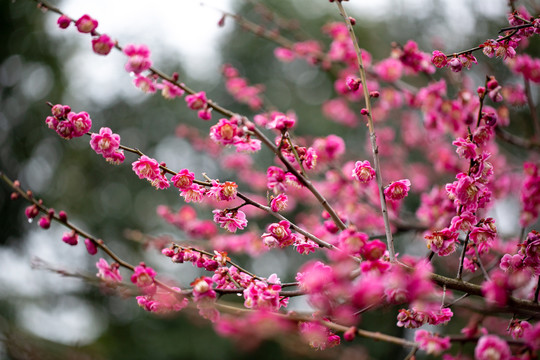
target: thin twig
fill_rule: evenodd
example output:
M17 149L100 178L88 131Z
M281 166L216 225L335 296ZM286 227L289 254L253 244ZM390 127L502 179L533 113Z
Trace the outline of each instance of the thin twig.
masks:
M390 261L395 263L395 253L392 233L388 213L382 180L378 148L376 140L376 135L373 123L372 111L369 90L367 86L367 77L362 58L362 53L360 48L349 18L340 0L336 2L340 13L344 19L356 52L363 91L367 111L368 125L375 168L381 206L381 210L384 222L385 230Z

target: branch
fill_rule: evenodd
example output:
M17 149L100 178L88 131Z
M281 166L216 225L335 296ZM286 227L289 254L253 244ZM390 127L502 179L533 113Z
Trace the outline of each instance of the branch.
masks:
M357 56L358 64L367 111L368 125L375 168L381 206L381 210L384 222L386 237L390 260L391 262L395 262L395 253L393 241L393 237L390 225L382 180L378 151L378 147L376 141L376 136L373 122L371 104L369 91L367 87L367 78L362 58L361 51L349 18L340 0L336 2L339 10L345 21L352 41L354 45Z

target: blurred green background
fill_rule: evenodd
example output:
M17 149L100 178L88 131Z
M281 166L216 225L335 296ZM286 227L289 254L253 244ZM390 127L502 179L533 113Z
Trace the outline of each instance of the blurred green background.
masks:
M157 192L134 175L129 164L136 159L128 153L125 165L113 167L89 149L87 139L63 140L43 124L50 111L45 102L69 104L75 112L87 111L94 121L93 130L106 125L121 135L123 144L135 147L176 169L186 167L198 174L205 172L214 178L223 175L214 159L192 149L188 143L174 136L174 128L181 123L197 126L206 134L209 125L197 119L195 113L187 109L183 100L167 101L160 96L143 94L133 86L132 79L123 69L124 56L116 52L104 58L91 52L89 37L77 33L73 26L64 31L57 28L55 14L41 12L31 0L0 1L0 158L0 170L30 189L49 206L68 212L70 219L92 234L103 239L126 260L136 263L142 259L159 269L181 279L186 287L197 274L190 265L172 265L155 251L143 252L140 245L125 240L124 229L134 229L156 235L169 233L179 237L183 235L155 215L156 206L163 203L178 209L183 203L174 190ZM367 358L367 352L356 347L366 345L372 358L394 358L404 354L400 348L361 340L333 352L305 352L304 347L291 351L272 342L264 344L256 353L240 351L234 343L218 337L205 322L195 322L182 315L165 319L144 312L133 300L104 295L94 286L41 269L31 269L36 257L62 269L94 276L96 259L86 255L83 247L67 247L59 241L64 230L55 223L49 231L42 231L35 222L30 225L24 215L25 201L9 201L10 192L3 183L0 187L0 330L0 357L10 359L188 359L292 358L296 357ZM225 91L219 68L221 63L231 63L252 83L265 84L267 99L281 111L295 110L300 120L296 133L317 136L333 133L344 137L355 151L363 151L363 145L354 143L363 129L349 130L325 119L320 112L321 103L333 95L333 76L301 61L283 65L273 57L274 44L242 30L228 18L223 29L216 26L221 15L212 6L226 9L271 29L274 25L258 13L251 1L209 2L203 7L184 1L169 1L158 4L101 1L60 1L53 3L75 18L87 13L101 21L98 30L117 38L121 44L144 43L150 47L155 66L169 73L177 70L181 80L193 89L206 91L209 97L224 106L249 116L254 114L246 107L235 103ZM388 1L345 3L358 22L356 28L361 44L378 60L389 56L392 41L403 43L414 38L427 53L435 48L451 51L469 48L496 34L505 23L505 0L463 1ZM324 23L340 20L335 6L324 0L262 1L282 17L296 21L305 37L321 39L326 46L329 42L319 31ZM385 314L383 318L364 318L366 326L382 331L381 324L393 329L394 314ZM258 160L270 162L269 153L263 153ZM287 261L275 256L262 262Z

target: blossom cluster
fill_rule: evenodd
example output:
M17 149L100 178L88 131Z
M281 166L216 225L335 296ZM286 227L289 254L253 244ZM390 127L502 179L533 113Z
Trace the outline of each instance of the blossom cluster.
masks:
M70 139L83 136L92 128L92 122L88 113L86 112L74 113L68 105L57 104L51 107L52 116L48 116L45 122L49 128L56 131L58 135L65 139Z
M173 187L186 204L177 209L159 206L156 213L189 240L171 241L172 237L144 238L175 264L191 263L200 273L185 288L165 278L144 262L131 266L96 238L92 238L67 221L67 214L44 208L43 203L26 195L31 204L24 212L30 221L42 214L37 224L47 230L55 219L69 228L60 240L75 247L83 237L87 252L93 256L101 249L115 261L110 264L101 257L96 264L100 283L110 290L124 287L120 267L131 270L129 286L138 304L147 311L161 314L180 311L192 303L202 317L210 320L218 333L253 345L268 337L294 333L318 351L335 347L344 339L351 342L358 335L386 341L391 336L359 329L363 312L391 311L395 326L415 330L414 341L391 337L393 342L448 358L453 340L446 325L467 311L483 314L463 328L460 341L473 342L476 359L508 359L523 353L533 359L539 352L540 323L526 316L538 310L540 263L540 233L529 228L538 218L540 180L538 165L533 156L523 165L524 174L515 170L516 157L507 156L495 137L531 150L539 144L511 135L515 107L533 104L528 82L540 83L540 59L521 53L532 36L540 33L540 20L521 8L508 15L509 27L496 39L490 39L473 50L448 55L436 50L431 56L421 50L417 42L392 43L386 56L376 61L368 51L360 50L348 30L354 19L325 25L322 30L331 40L327 47L315 40L284 42L273 53L283 63L301 59L328 72L333 80L333 92L321 104L321 114L335 122L343 135L302 136L301 119L293 110L263 109L263 85L250 85L231 64L222 67L226 90L254 113L253 120L218 106L206 91L194 91L180 82L178 73L168 76L154 68L149 48L145 44L123 46L96 31L99 22L86 15L75 21L62 14L57 22L65 30L73 21L79 32L92 35L92 51L103 56L115 48L128 57L124 69L133 76L135 86L149 95L160 91L164 99L181 99L208 128L205 135L183 123L176 128L176 135L188 140L196 151L206 152L240 181L199 180L187 167L174 172L163 162L121 144L120 136L107 127L90 134L92 122L87 112L73 113L68 105L53 105L45 123L65 140L89 134L91 149L111 163L122 164L129 152L137 156L130 166L138 178L161 190ZM235 262L234 253L256 256L264 252L293 251L313 258L299 262L292 283L283 283L277 274L286 270L277 266L273 274L265 278ZM445 66L457 73L478 63L473 51L482 50L486 56L503 58L503 65L525 80L525 86L506 83L510 80L488 75L480 86L462 73L456 89L447 88L453 83L435 72ZM498 231L500 217L492 208L508 196L520 185L522 238ZM308 315L285 310L293 296L305 296L310 307ZM491 320L509 310L515 313L505 333L489 326ZM367 122L369 141L344 144ZM250 156L265 145L271 151L273 163ZM243 298L233 306L222 301L229 293ZM504 336L511 337L520 347L519 352ZM363 152L373 155L373 161L364 160ZM466 293L459 299L454 298L454 291ZM394 247L394 237L399 240L399 253ZM408 83L411 78L418 80L415 87ZM211 122L214 113L219 113L219 120ZM418 328L429 324L432 332ZM462 276L465 270L476 277ZM481 301L467 302L473 296Z

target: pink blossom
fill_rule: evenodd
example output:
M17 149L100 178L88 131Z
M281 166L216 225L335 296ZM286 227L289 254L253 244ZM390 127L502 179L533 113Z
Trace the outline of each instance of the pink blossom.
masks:
M98 133L92 133L90 143L91 148L98 154L102 154L104 158L113 157L119 148L120 144L120 137L118 134L114 134L110 128L106 127L102 127Z
M199 110L206 106L207 102L206 93L203 91L200 92L195 94L188 95L184 98L186 102L188 107L193 110Z
M510 288L508 282L508 277L505 273L500 270L495 270L490 273L490 279L483 282L482 285L482 292L485 297L487 301L501 307L506 305L509 296L509 292Z
M187 169L182 169L175 175L171 178L171 182L172 182L174 186L180 189L187 189L191 187L195 178L195 176L193 172L191 172Z
M73 246L78 244L78 234L77 234L74 229L73 231L64 233L62 239L62 241L68 244Z
M134 81L133 81L135 86L145 93L152 93L156 92L157 86L156 82L153 78L144 76L137 74L135 77Z
M41 228L45 229L49 229L51 224L51 220L49 216L42 216L39 220L39 222L38 223Z
M331 134L324 138L318 138L314 140L313 147L317 152L319 157L319 161L323 162L332 161L337 159L345 153L345 144L344 140L340 137L336 135Z
M387 199L396 201L400 200L404 198L408 195L408 191L410 190L411 182L407 179L403 179L401 180L395 181L388 185L384 190L384 194Z
M287 206L288 198L286 194L282 193L274 197L273 196L270 205L272 211L276 212L283 211Z
M365 245L360 249L360 253L365 260L377 260L383 256L386 250L386 244L381 241L377 239L365 243Z
M155 293L156 287L154 280L157 273L151 267L147 267L145 263L141 262L138 266L135 267L134 272L130 278L131 282L135 284L144 294L149 295Z
M98 25L98 21L94 19L93 19L88 15L84 15L76 21L75 24L79 32L84 33L90 33L94 31L97 27Z
M157 288L155 294L138 296L136 298L138 305L147 311L159 314L166 314L179 311L186 307L189 303L188 299L185 297L180 297L180 289L177 287L171 287L175 292L160 288Z
M178 86L166 80L164 80L159 84L157 86L158 89L161 89L162 95L165 99L174 99L174 98L182 96L184 94L184 90Z
M320 350L324 350L336 346L340 344L340 337L334 334L327 328L321 324L317 322L304 322L300 324L300 333L302 337L308 343L310 347Z
M94 52L101 55L106 55L110 53L111 49L115 46L115 42L107 35L103 34L98 37L93 38L92 41L92 47Z
M455 251L458 240L459 233L457 231L453 231L448 228L446 228L439 231L435 231L430 234L423 236L427 241L427 247L431 250L436 253L440 256L445 256L449 255Z
M338 240L339 248L353 255L360 255L361 250L365 245L369 238L367 234L360 232L354 230L349 228L339 233Z
M297 237L295 241L294 242L294 246L299 254L306 255L307 255L313 252L313 253L319 248L318 244L311 240L306 238Z
M282 192L286 190L285 177L285 172L281 168L274 166L270 166L267 170L267 185L268 189L274 190L274 193Z
M292 50L285 48L279 47L274 49L274 56L278 59L284 62L291 62L294 60L295 56L294 52Z
M386 59L385 59L375 65L375 72L379 78L387 82L391 83L396 81L400 79L402 75L403 67L402 62L397 59L391 57Z
M38 205L31 205L25 208L25 214L29 221L29 222L34 218L39 215L39 208L36 206Z
M459 72L462 70L463 64L458 57L453 57L448 61L448 65L453 72Z
M129 57L128 61L125 66L125 70L128 72L132 72L138 74L150 68L153 62L150 59L150 51L146 45L138 45L129 44L124 49L124 54Z
M517 339L522 338L524 334L532 329L532 325L528 322L526 321L522 321L515 319L511 321L511 323L508 328L508 332L509 332L513 339ZM540 346L540 341L539 343L539 348Z
M185 198L184 199L187 203L192 202L201 202L203 199L206 191L204 187L200 186L194 183L190 186L185 188L181 188L180 191L180 195Z
M133 170L137 175L140 179L146 179L150 181L155 180L160 174L160 169L159 164L156 160L149 157L143 154L137 161L133 162L132 167Z
M433 50L431 61L437 68L442 68L446 66L448 61L446 55L443 53L437 50L435 50L434 52Z
M360 86L361 82L361 79L357 77L349 76L348 76L345 81L345 83L348 89L353 92L358 90Z
M274 284L269 284L263 281L257 280L252 281L247 288L243 292L244 300L244 306L251 309L267 309L273 311L277 311L284 304L280 299L279 293L281 289L280 281L274 273L273 275L269 277L268 281Z
M374 177L375 179L376 174L375 170L371 167L370 162L366 160L367 161L358 161L355 163L355 167L352 172L352 176L356 179L362 183L366 183L370 182Z
M88 113L84 112L76 113L71 112L67 114L68 121L72 122L73 128L72 137L78 137L82 136L88 132L91 128L92 122Z
M155 188L160 190L165 189L170 187L170 185L169 181L163 173L159 173L159 175L152 181L151 182L152 184Z
M261 141L252 137L248 135L241 138L237 138L237 139L234 143L237 152L244 152L253 153L259 151L261 148Z
M67 120L63 121L59 121L55 129L58 135L65 139L69 140L70 139L74 137L73 132L74 134L74 126L70 121Z
M461 230L464 231L468 231L472 229L473 225L477 223L477 219L475 215L470 211L464 211L458 216L454 216L451 221L451 226L448 228L452 231L457 231Z
M490 360L494 359L503 360L509 360L511 357L511 353L509 345L503 340L497 336L493 335L483 335L479 340L475 348L475 359L480 360Z
M339 124L351 127L355 127L358 122L358 117L349 107L345 99L337 98L326 101L322 106L323 115Z
M477 61L475 57L470 53L465 53L467 54L463 54L459 55L459 59L465 68L470 69L472 65L473 64L477 64Z
M464 139L460 137L451 143L457 147L456 151L459 157L461 158L470 159L474 159L476 156L476 146L475 144L471 142L469 138L465 139Z
M245 213L240 210L232 211L221 210L215 209L217 210L213 210L214 217L214 221L222 227L230 232L235 233L237 229L243 230L247 225L247 221Z
M97 247L95 242L94 241L87 238L84 242L88 253L91 255L95 255L97 252Z
M534 230L529 233L525 242L522 246L521 251L524 256L524 265L531 268L535 275L540 275L540 234Z
M111 283L122 282L122 277L119 271L119 263L112 263L110 266L105 259L101 258L96 264L96 268L97 267L99 271L96 276L107 282Z
M283 220L277 223L270 224L267 228L267 233L262 234L262 238L265 245L269 247L278 247L283 248L290 245L294 244L294 238L292 235L290 228L290 224L287 220Z
M315 294L321 292L335 282L337 282L337 277L332 268L320 261L311 261L304 264L300 269L295 278L299 283L300 288L311 294Z
M204 299L210 299L212 300L216 298L216 292L212 289L213 281L210 277L200 277L191 283L193 291L193 297L196 302L198 302Z
M283 114L278 114L280 115L273 116L271 121L267 123L266 127L269 129L275 129L279 131L282 131L287 130L293 128L296 122L296 118L291 116L287 116Z
M214 198L219 201L228 201L232 200L236 198L237 190L238 185L236 183L228 181L222 184L214 180L212 182L212 186L210 190L208 190L207 195Z
M479 192L479 187L474 179L464 173L461 173L456 176L458 181L453 183L451 187L447 185L447 190L451 197L452 198L456 199L459 205L470 205L476 202L478 198Z
M236 119L230 119L232 120L222 118L224 119L220 119L218 123L210 128L210 138L216 142L224 145L228 145L232 144L237 140L238 136L238 128L237 124Z
M420 349L424 350L428 354L438 355L442 352L449 349L451 345L450 342L450 337L441 337L437 334L433 334L425 330L417 330L415 334L415 340L419 345Z
M106 160L111 164L116 165L122 164L125 159L124 151L122 150L116 150L114 153L107 157L106 156Z
M540 322L537 322L535 325L529 328L525 329L524 333L523 338L527 344L528 345L535 351L536 351L540 350Z
M72 19L65 15L62 15L58 18L57 22L58 26L62 29L65 29L70 26Z

